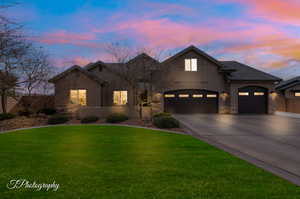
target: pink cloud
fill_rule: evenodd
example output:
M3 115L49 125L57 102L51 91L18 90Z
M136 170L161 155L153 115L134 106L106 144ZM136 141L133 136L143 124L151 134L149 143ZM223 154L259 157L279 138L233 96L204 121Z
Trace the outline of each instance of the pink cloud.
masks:
M299 13L300 7L300 1L298 0L220 0L218 1L224 2L228 2L239 3L244 4L250 7L249 13L254 16L264 17L265 18L273 21L280 22L288 23L289 24L300 25L300 11Z
M190 24L178 23L165 19L160 19L156 20L137 20L129 21L119 24L117 29L130 35L135 34L136 38L141 40L151 46L168 47L176 47L185 46L191 44L207 44L214 41L243 41L246 37L248 41L252 41L263 36L268 36L274 34L279 35L283 34L271 25L261 24L255 24L238 21L228 21L222 20L214 21L214 26L205 26L202 24ZM233 30L227 26L229 22L234 28Z
M97 48L101 47L101 43L97 42L95 42L96 36L96 34L91 32L79 33L68 32L64 30L59 30L51 33L47 33L39 37L33 39L39 42L51 45L58 44L68 44L72 45L88 47L93 48Z

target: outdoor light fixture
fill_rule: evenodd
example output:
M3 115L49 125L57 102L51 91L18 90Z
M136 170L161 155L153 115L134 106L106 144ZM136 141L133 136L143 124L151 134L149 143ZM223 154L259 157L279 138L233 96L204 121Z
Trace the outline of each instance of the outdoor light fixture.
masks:
M229 95L227 92L223 91L220 96L222 96L220 97L224 100L226 100L226 99Z
M270 94L273 100L274 99L276 98L278 94L274 91L271 91Z

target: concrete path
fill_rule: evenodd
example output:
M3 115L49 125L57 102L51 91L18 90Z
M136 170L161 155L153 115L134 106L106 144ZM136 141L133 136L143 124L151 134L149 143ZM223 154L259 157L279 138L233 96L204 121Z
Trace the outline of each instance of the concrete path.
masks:
M205 141L256 165L272 172L300 186L300 119L284 117L272 115L209 115L198 114L194 115L174 115L186 128L190 130L191 135Z

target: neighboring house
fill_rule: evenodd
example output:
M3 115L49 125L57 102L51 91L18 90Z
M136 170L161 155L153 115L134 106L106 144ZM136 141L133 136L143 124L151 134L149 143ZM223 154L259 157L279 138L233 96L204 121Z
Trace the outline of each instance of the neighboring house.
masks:
M148 59L149 62L154 62L160 65L159 69L167 69L167 71L155 71L156 86L154 86L151 93L156 105L162 111L177 113L245 113L270 114L274 113L276 109L275 104L275 87L281 80L281 79L238 62L234 61L228 61L222 62L217 60L194 46L190 46L177 54L160 63L149 56L144 54L138 56L128 63L135 62L140 59ZM118 75L114 71L122 68L125 64L113 63L104 63L100 61L83 67L75 66L56 76L49 81L55 84L55 104L57 108L65 110L74 105L78 106L82 109L89 110L89 114L94 114L94 110L100 110L106 107L131 107L135 105L135 96L132 87L129 85ZM141 75L143 66L139 66L135 75ZM136 85L137 88L144 89L140 85Z
M281 82L276 88L278 94L277 103L277 109L278 111L296 113L300 113L300 76L298 77L292 78L292 79Z
M19 98L18 100L18 98L8 97L7 96L6 103L6 110L7 114L9 111L10 113L14 106L18 103ZM2 107L0 104L0 113L3 113ZM1 102L1 98L0 96L0 100Z

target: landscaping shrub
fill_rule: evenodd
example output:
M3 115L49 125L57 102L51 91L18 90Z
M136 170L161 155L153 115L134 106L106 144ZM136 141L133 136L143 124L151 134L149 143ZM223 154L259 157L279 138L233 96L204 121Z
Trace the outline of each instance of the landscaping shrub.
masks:
M0 114L0 121L11 119L12 119L16 116L13 114L7 113L4 113Z
M116 114L112 114L107 117L106 120L107 123L119 123L125 121L129 119L127 115L118 113L114 113Z
M57 124L61 124L65 123L69 121L69 117L65 115L55 115L51 116L48 120L48 124L52 125Z
M56 109L52 108L42 108L44 109L40 109L37 113L42 113L46 115L53 115L57 113Z
M83 118L81 121L81 123L93 123L98 121L100 119L96 116L90 116Z
M31 111L27 110L20 110L18 113L19 116L23 116L28 117L33 114Z
M179 123L175 118L168 116L159 116L161 117L156 117L153 119L153 123L156 127L161 128L179 128Z
M153 115L153 119L159 117L171 117L171 114L169 113L163 112L159 112L161 113L157 113Z

